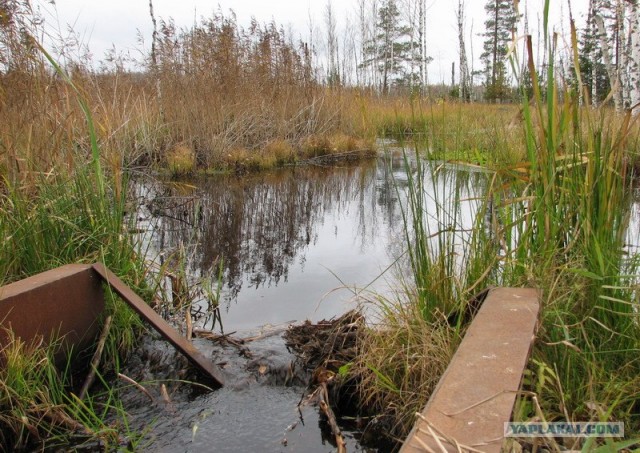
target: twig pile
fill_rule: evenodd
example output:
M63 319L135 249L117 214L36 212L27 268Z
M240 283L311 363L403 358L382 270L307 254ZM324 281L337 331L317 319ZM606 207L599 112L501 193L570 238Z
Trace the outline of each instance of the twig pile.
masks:
M340 317L329 321L323 320L316 324L307 321L303 324L290 327L284 334L287 347L298 355L304 367L313 372L314 378L323 372L336 373L340 367L350 362L356 357L357 351L356 346L359 333L363 332L364 318L359 312L352 310Z

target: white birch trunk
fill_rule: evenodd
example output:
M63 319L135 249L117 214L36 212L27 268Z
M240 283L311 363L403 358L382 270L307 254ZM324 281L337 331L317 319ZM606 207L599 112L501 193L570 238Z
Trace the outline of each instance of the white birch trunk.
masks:
M616 111L621 111L623 106L622 103L622 89L618 72L612 60L610 47L606 37L606 32L603 18L599 15L595 17L595 19L598 29L604 61L610 83Z
M639 12L640 6L636 3L628 3L629 31L629 49L628 53L629 57L627 70L629 83L629 97L630 107L634 115L640 114L640 23L640 16Z
M459 0L456 14L458 30L459 48L459 69L460 73L459 82L459 89L460 97L463 102L467 102L470 96L469 87L469 74L468 63L466 55L466 48L464 36L464 0Z
M593 42L590 50L591 70L591 103L593 108L597 107L598 103L597 75L596 54L595 42ZM591 27L590 33L591 37L595 40L597 30L596 29L595 16L596 12L594 0L590 0L589 5L589 11L588 26Z

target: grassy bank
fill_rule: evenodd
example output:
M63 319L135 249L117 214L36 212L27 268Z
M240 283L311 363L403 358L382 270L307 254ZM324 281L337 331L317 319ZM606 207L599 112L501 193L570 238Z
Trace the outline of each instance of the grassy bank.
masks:
M48 174L34 175L31 183L7 184L0 198L0 275L5 283L65 264L103 262L126 280L140 294L148 294L144 262L125 232L124 209L125 197L110 180L96 174L92 165L79 166L71 173L60 169ZM85 372L75 376L70 367L58 370L53 363L54 346L45 350L16 339L2 349L6 364L0 371L0 427L2 448L9 450L37 445L66 444L98 437L108 445L117 444L123 434L120 429L108 425L103 421L110 411L122 411L115 399L106 398L100 406L95 404L96 395L79 398L74 394L82 383ZM120 361L132 347L142 326L139 317L107 291L107 309L104 317L111 315L113 320L105 348L104 359L100 367L101 372L118 369ZM105 188L103 194L96 189L101 178ZM108 386L99 392L111 393Z
M66 264L103 262L139 293L149 296L147 270L143 255L126 233L125 209L127 186L119 169L110 173L103 172L103 161L91 112L82 94L74 83L49 55L42 50L65 85L68 102L75 101L84 119L88 155L72 149L66 150L65 161L46 161L47 155L29 162L29 169L19 166L26 161L14 155L7 159L7 171L14 162L16 167L2 176L0 195L0 281L5 284ZM48 449L60 445L80 444L86 441L97 442L108 449L120 444L127 438L126 413L106 382L102 381L101 391L88 395L78 391L88 371L72 366L71 356L64 367L54 365L57 342L43 348L36 338L31 344L13 336L9 330L10 341L2 346L2 368L0 374L0 447L8 451L37 448ZM100 322L109 322L111 327L106 338L104 357L98 374L119 369L120 361L131 350L142 327L140 318L107 290L105 312ZM121 416L122 426L109 425L104 421L115 412Z

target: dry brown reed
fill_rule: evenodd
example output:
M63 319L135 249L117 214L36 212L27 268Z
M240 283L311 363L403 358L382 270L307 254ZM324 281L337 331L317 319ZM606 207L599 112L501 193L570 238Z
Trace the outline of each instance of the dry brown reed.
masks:
M460 338L446 322L435 324L428 321L421 314L418 304L409 304L405 302L380 300L378 302L384 311L383 325L378 329L368 330L359 346L359 352L350 371L360 380L359 386L361 407L377 416L386 427L386 435L399 439L404 438L415 422L415 413L421 412L450 361L457 346Z
M64 67L91 109L105 166L117 172L124 167L140 164L168 165L172 172L183 173L184 152L176 162L176 148L192 150L195 166L201 168L233 168L240 162L234 155L249 161L248 167L262 168L295 160L308 136L327 137L339 133L354 134L360 132L351 126L351 97L323 87L314 79L311 51L304 42L296 42L274 23L262 24L254 21L246 30L236 22L235 16L218 13L186 29L178 29L171 20L160 21L154 64L141 72L124 71L121 66L101 71L69 59ZM0 162L0 174L8 175L11 180L39 171L48 171L57 165L73 166L75 158L91 152L84 115L68 85L56 75L34 45L26 45L45 33L42 22L31 8L29 0L14 0L4 5L0 36Z

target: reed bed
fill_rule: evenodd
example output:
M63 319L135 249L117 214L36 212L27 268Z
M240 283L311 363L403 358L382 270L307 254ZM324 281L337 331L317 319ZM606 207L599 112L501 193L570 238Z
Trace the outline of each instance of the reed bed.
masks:
M553 79L547 81L543 92L537 79L531 57L529 63L534 83L532 108L524 102L525 141L530 167L523 194L531 199L521 205L515 217L509 217L517 222L517 242L507 260L511 279L516 282L532 280L545 291L540 338L534 353L533 361L540 399L550 418L574 421L624 421L629 434L640 434L638 411L639 386L637 353L640 342L640 326L638 322L638 249L627 247L632 187L630 144L637 143L638 124L629 111L612 120L607 109L591 109L580 106L580 92L556 86ZM550 39L550 52L555 52L555 43ZM637 245L637 233L630 236Z
M437 163L410 169L405 214L405 233L411 276L405 286L406 295L396 302L379 298L374 301L383 315L379 326L362 345L362 353L352 370L363 383L362 400L380 418L392 417L390 434L402 440L410 428L416 399L425 403L442 371L445 360L464 333L465 317L477 303L472 293L488 286L530 286L542 289L541 325L524 382L525 389L536 395L537 402L527 396L520 399L514 416L521 421L624 421L627 440L550 441L548 448L593 449L601 441L608 448L618 449L637 443L640 435L640 363L638 359L640 340L638 277L638 234L629 230L634 161L640 132L637 119L628 112L618 114L605 107L594 109L582 105L579 91L551 76L542 85L530 56L529 71L533 80L533 96L524 94L517 116L519 138L512 136L502 144L517 147L508 155L520 158L510 163L496 161L485 183L486 195L478 199L471 228L460 227L461 192L455 188L439 193L424 183L445 177ZM408 125L418 117L423 134L408 140L415 149L426 149L424 156L434 157L434 150L443 146L433 129L452 121L445 106L439 119L428 124L407 102L404 117L394 112L390 118L406 138ZM423 337L440 346L423 354L410 351L421 350ZM428 375L413 379L417 370L432 370ZM553 57L556 43L549 39L549 54ZM458 118L465 109L453 107ZM556 74L553 62L546 74Z
M325 154L371 152L373 136L363 136L361 126L355 127L348 115L356 92L326 88L316 81L310 48L302 42L296 42L273 22L266 24L253 23L247 29L238 24L234 16L217 13L187 29L178 29L171 20L160 21L153 51L142 72L127 72L118 60L98 71L85 61L65 55L64 68L91 110L96 134L106 164L115 171L137 165L151 165L180 173L202 170L260 169L308 158L310 141ZM7 70L0 73L0 134L3 138L0 150L0 174L13 178L35 171L45 171L58 164L73 165L73 150L91 150L86 138L84 113L74 100L70 87L52 68L40 51L37 39L47 35L47 30L28 0L7 2L6 20L1 36ZM69 43L59 42L61 48L73 47Z

